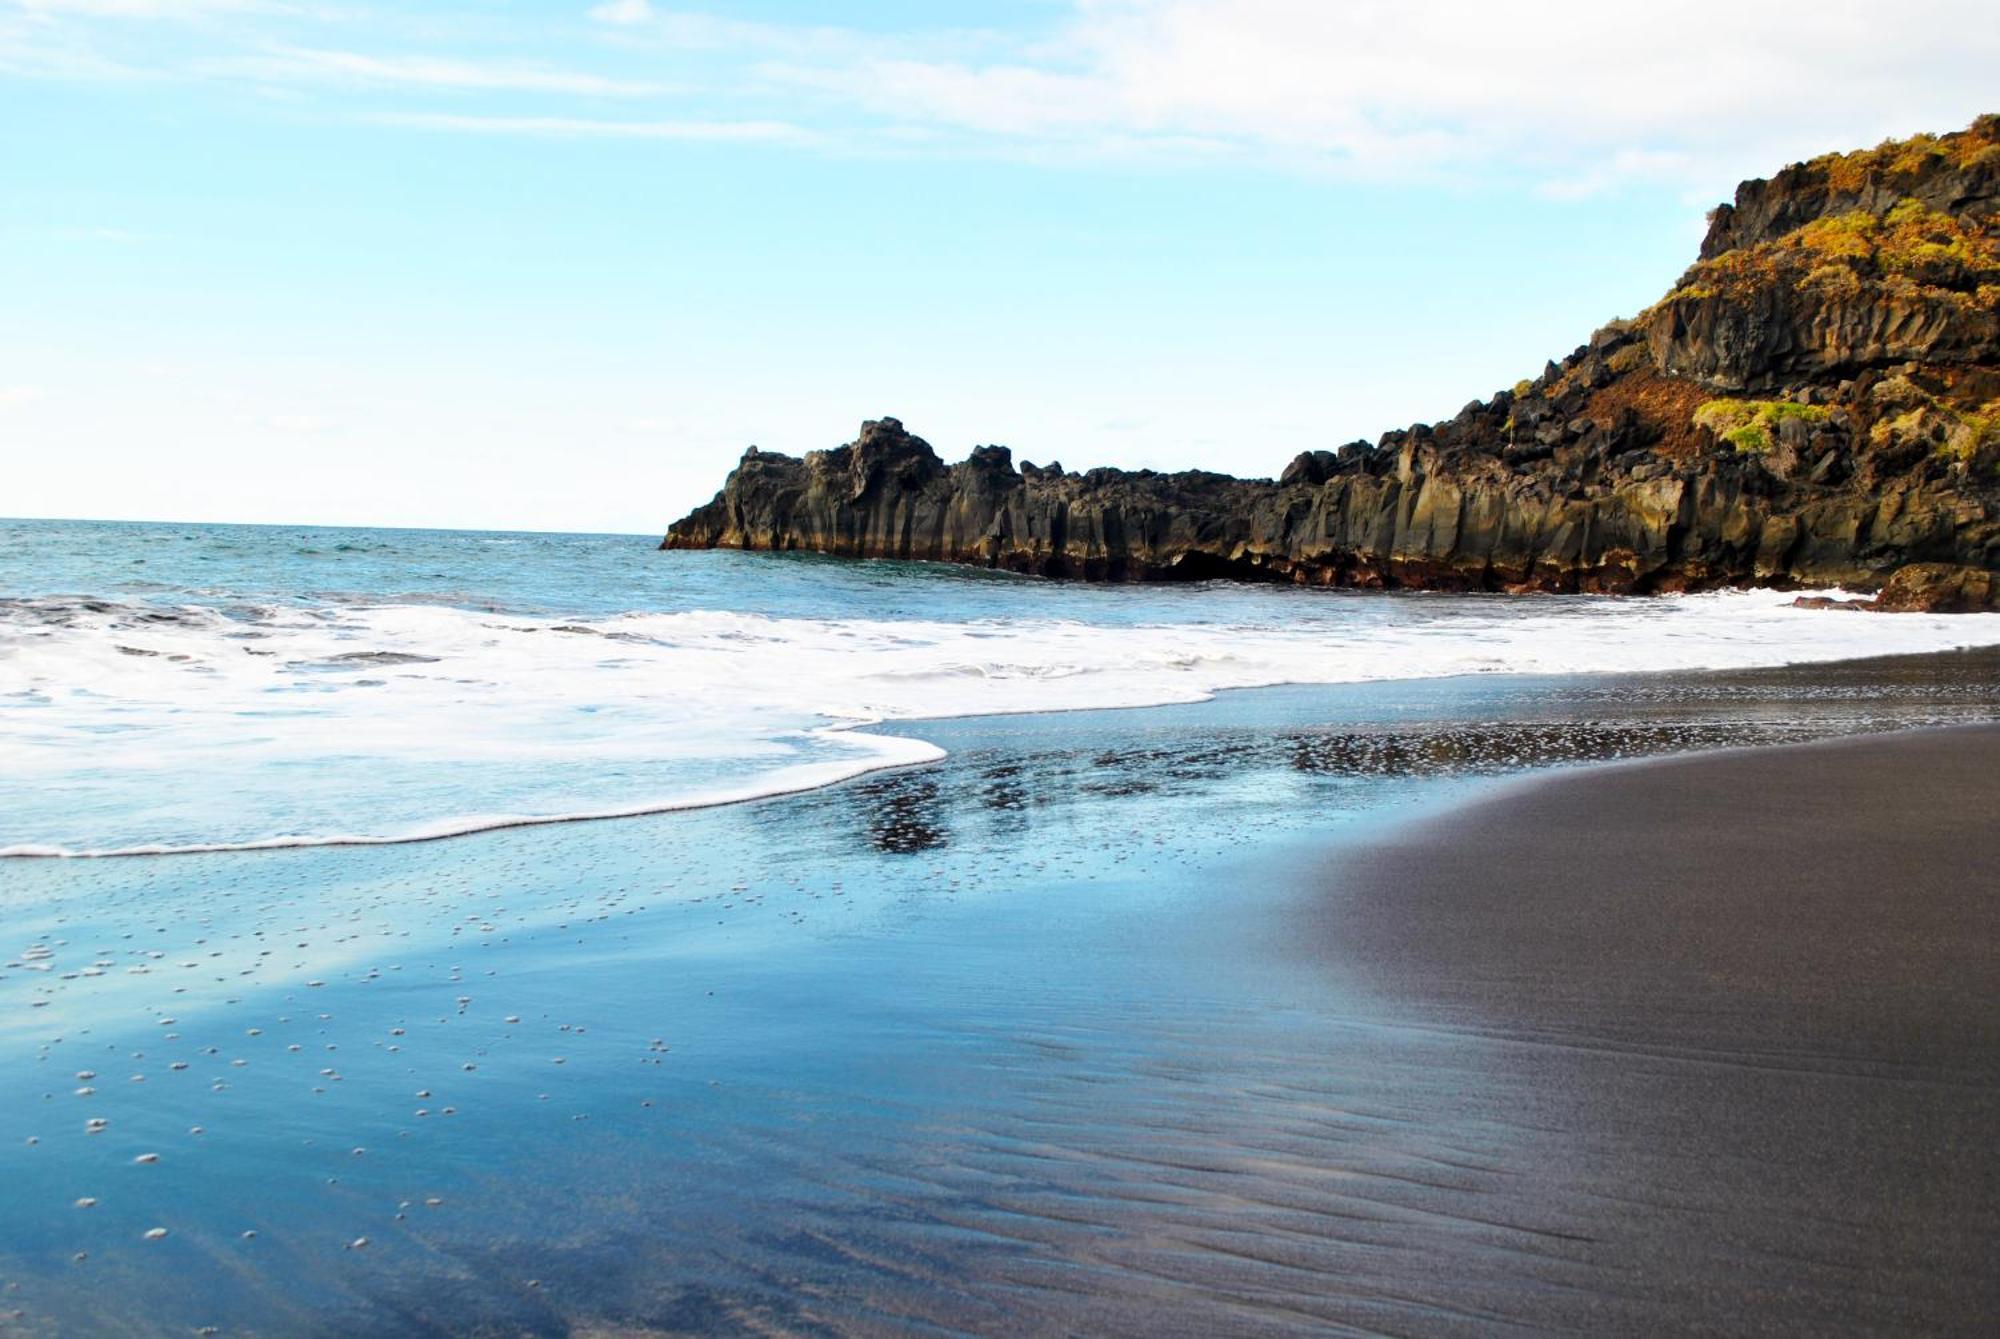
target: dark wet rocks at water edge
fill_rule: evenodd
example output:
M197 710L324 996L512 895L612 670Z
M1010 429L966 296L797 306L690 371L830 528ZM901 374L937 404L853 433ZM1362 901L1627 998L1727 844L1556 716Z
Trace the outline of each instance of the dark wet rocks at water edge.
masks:
M1970 613L2000 610L2000 576L1989 570L1945 564L1923 563L1900 567L1874 597L1865 599L1804 595L1793 602L1801 608L1888 612Z
M1561 361L1445 421L1295 458L1276 480L1016 464L1007 447L985 446L951 466L893 418L870 421L851 444L799 458L751 449L714 500L671 526L661 548L783 550L952 562L1058 577L1126 581L1232 578L1371 588L1649 593L1744 585L1876 589L1913 562L1991 573L2000 558L2000 117L1983 117L1966 131L1815 160L1739 187L1735 204L1718 207L1698 260L1668 295L1633 319L1610 323ZM1970 607L1956 598L1882 602L1881 609Z
M2000 579L1993 571L1940 564L1914 564L1898 570L1874 600L1875 607L1889 611L1918 610L1940 612L1979 612L2000 607Z

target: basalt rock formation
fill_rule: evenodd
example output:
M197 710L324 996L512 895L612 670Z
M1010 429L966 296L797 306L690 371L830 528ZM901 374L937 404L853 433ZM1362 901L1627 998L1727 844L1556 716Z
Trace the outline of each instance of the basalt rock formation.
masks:
M967 563L1043 575L1106 580L1259 579L1346 586L1486 590L1651 592L1746 584L1876 588L1909 563L1963 570L1955 577L1905 581L1902 607L1968 606L2000 563L2000 115L1963 130L1814 160L1747 184L1714 213L1699 259L1667 296L1634 319L1610 323L1558 364L1443 421L1295 458L1275 480L1015 464L1006 447L982 446L952 466L892 418L866 422L854 443L799 459L750 449L715 500L670 527L663 549L729 547Z

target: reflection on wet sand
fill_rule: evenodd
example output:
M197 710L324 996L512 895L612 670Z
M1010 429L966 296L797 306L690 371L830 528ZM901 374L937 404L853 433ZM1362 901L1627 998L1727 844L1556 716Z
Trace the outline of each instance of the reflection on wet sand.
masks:
M1491 1333L1550 1311L1590 1332L1643 1331L1684 1306L1695 1278L1635 1272L1580 1208L1613 1200L1636 1167L1662 1231L1697 1222L1715 1169L1632 1152L1628 1115L1736 1060L1659 1048L1636 1053L1606 1106L1579 1108L1572 1049L1422 1012L1300 946L1295 913L1331 837L1521 768L1995 717L1994 660L1957 658L1676 679L1476 680L1234 695L1195 708L923 723L953 754L945 764L741 809L492 835L430 846L9 867L0 1003L0 1212L0 1317L23 1333L245 1331L265 1333L886 1332ZM1831 1257L1798 1265L1827 1296L1872 1306ZM1698 1252L1776 1254L1774 1238L1713 1232Z

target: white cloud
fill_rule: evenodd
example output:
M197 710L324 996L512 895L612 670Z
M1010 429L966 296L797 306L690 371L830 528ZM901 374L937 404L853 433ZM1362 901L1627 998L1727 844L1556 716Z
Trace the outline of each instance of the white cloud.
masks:
M0 406L21 404L41 398L43 392L37 387L25 385L0 385Z
M740 121L670 120L634 121L568 117L492 116L437 114L385 114L369 118L373 123L424 129L468 133L573 138L648 139L674 141L775 142L801 143L814 139L813 132L788 122L748 120Z
M59 226L34 230L33 235L55 240L97 243L121 246L135 245L142 240L142 235L129 229L102 225L86 226Z
M107 57L79 39L57 20L43 15L0 9L0 75L79 82L100 82L137 77L140 71Z
M970 51L1014 48L997 33L948 27L897 32L870 32L824 24L781 23L721 17L692 10L623 9L614 2L591 12L592 17L607 23L606 11L618 8L625 16L611 25L620 29L617 41L628 49L712 53L725 58L788 59L809 62L846 62L866 59L933 58Z
M267 0L8 0L12 7L30 14L122 18L185 19L216 12L239 11L266 11L284 8Z
M310 80L409 86L443 90L511 91L588 96L650 96L665 91L661 85L606 77L591 73L526 64L486 62L413 55L380 56L348 51L280 46L265 56L219 63L215 68L282 83Z
M589 9L589 17L603 23L624 26L642 24L653 18L653 12L647 0L608 0Z
M52 78L251 78L282 92L324 86L378 91L383 105L343 105L342 114L379 123L487 133L810 143L825 150L1003 157L1040 161L1203 165L1230 161L1296 173L1456 182L1487 175L1561 198L1660 183L1709 200L1740 176L1769 171L1788 159L1922 129L1953 128L1994 107L2000 36L1987 0L1905 0L1886 18L1875 0L1682 0L1671 7L1546 0L1059 0L1024 8L1040 26L1010 31L914 23L893 31L727 18L650 0L581 0L565 25L527 22L500 6L441 25L400 9L342 10L346 26L367 32L367 51L274 43L270 22L191 25L195 49L166 59L163 43L91 44L89 35L123 25L65 21L57 15L179 17L252 9L321 18L332 12L300 0L0 0L19 31L0 19L0 72ZM395 92L480 92L552 101L482 108L481 118L395 116ZM669 117L621 122L557 99L676 98ZM478 52L415 53L399 37L436 44L446 32L479 42Z
M302 434L317 435L335 430L340 425L321 416L306 414L276 414L265 417L261 426L271 431L290 434Z
M1910 0L1888 21L1873 0L1743 4L1738 0L1685 0L1673 6L1608 6L1589 0L1496 5L1488 0L1076 0L1073 16L1052 38L988 62L882 58L844 64L767 64L766 77L841 98L877 117L946 127L982 138L1065 144L1189 140L1300 166L1392 175L1524 167L1567 194L1639 179L1703 181L1800 150L1843 147L1918 128L1959 126L1993 103L2000 34L1985 0Z

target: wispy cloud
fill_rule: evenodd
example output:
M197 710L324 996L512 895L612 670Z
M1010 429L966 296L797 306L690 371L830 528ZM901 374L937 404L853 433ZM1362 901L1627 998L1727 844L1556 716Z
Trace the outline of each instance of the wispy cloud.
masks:
M51 227L31 230L31 234L58 240L122 246L134 245L141 240L141 234L125 228L103 225L72 225Z
M278 46L263 55L211 63L210 69L279 83L330 82L411 87L437 90L506 91L603 97L653 96L668 90L662 84L608 77L600 74L521 63L480 61L425 55L377 55L351 51Z
M30 36L0 29L0 75L23 79L102 83L143 78L147 72L135 66L109 58L88 46Z
M290 7L277 0L3 0L13 8L29 14L55 16L67 15L104 18L183 19L221 12L282 12Z
M41 398L43 393L38 387L26 385L0 385L0 407L22 404Z
M655 17L648 0L608 0L593 7L588 11L589 17L599 22L620 26L628 26L646 23Z
M708 53L738 62L761 59L840 62L867 59L921 58L938 59L975 52L1018 49L1018 41L988 30L936 25L887 34L828 24L771 22L726 17L687 9L657 10L647 3L628 4L615 0L589 10L589 14L623 50Z
M1993 100L1992 70L2000 65L2000 30L1977 0L1911 0L1887 23L1872 0L1802 0L1746 6L1731 0L1689 0L1669 9L1566 0L1503 6L1480 0L1431 0L1335 5L1318 0L1077 0L1070 19L1049 37L986 62L885 58L842 64L765 63L764 76L842 99L874 116L952 128L993 140L1154 147L1162 140L1234 145L1240 152L1314 169L1334 165L1374 175L1523 168L1571 195L1631 180L1705 178L1723 161L1763 160L1779 145L1841 145L1924 124L1961 124ZM1701 32L1698 78L1682 34Z
M290 413L267 415L255 424L266 430L279 433L303 435L318 435L336 430L340 425L332 420L318 415Z
M411 113L386 113L369 117L372 123L438 131L494 135L520 135L556 138L593 138L677 141L805 143L815 139L814 131L783 121L626 120L573 117L499 116Z
M302 40L297 26L337 15L299 0L0 0L0 71L79 80L127 75L241 81L298 92L341 90L339 114L372 123L493 134L808 143L828 151L883 151L1069 162L1238 163L1296 173L1453 181L1493 174L1561 198L1660 183L1707 194L1787 156L1964 122L1992 107L2000 37L1986 0L1904 0L1886 21L1876 0L1682 0L1677 6L1604 6L1600 0L1352 0L1070 0L1033 7L1014 30L955 27L947 17L888 30L739 19L650 0L578 0L565 18L529 20L510 8L481 6L443 21L410 8L339 10L344 38ZM117 18L193 18L227 11L275 16L188 25L182 47L86 38L129 28ZM478 117L411 114L413 95L486 94ZM661 101L659 117L606 119L592 100L645 97ZM6 15L41 35L6 31Z

